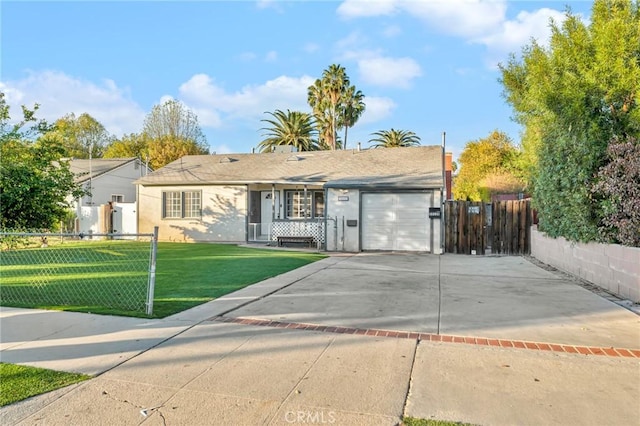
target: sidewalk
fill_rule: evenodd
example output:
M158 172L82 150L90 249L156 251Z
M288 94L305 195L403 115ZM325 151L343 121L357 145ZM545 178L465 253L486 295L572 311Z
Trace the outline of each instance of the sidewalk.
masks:
M187 424L191 425L262 424L398 424L403 415L485 424L635 424L640 415L639 353L588 355L558 351L490 346L489 339L476 339L473 344L437 341L436 337L490 333L497 339L557 338L567 345L593 345L640 350L640 317L520 258L484 258L381 254L332 257L165 319L147 320L3 308L0 312L1 360L101 375L92 380L0 409L0 424ZM401 332L362 334L381 325ZM392 285L396 298L385 291Z

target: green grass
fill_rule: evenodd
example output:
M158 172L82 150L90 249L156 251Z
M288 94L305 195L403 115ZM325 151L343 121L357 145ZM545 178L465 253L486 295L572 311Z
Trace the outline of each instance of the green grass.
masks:
M270 278L327 257L317 253L247 248L233 245L207 244L161 243L158 252L158 261L157 282L154 303L154 316L163 317L189 308L232 292L265 279Z
M24 399L70 385L90 378L90 376L80 374L61 372L45 369L24 366L4 363L0 363L0 406L5 406Z
M149 243L101 241L67 243L43 249L38 248L8 251L0 253L0 273L3 277L0 303L4 306L50 309L145 317L143 297L137 297L136 305L126 305L127 301L133 300L127 292L135 290L146 294ZM158 250L153 317L161 318L187 309L263 280L297 268L326 257L317 253L248 248L224 244L186 243L159 243ZM114 284L127 281L132 283L125 286Z
M409 417L404 417L402 425L407 426L473 426L473 425L465 423L458 422L437 420L427 419L421 419Z

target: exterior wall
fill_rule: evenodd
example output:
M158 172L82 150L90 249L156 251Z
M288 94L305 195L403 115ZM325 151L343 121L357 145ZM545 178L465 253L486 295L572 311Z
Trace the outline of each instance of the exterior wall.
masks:
M138 232L143 233L152 233L154 226L159 226L159 239L163 241L184 241L231 242L246 242L247 192L246 187L238 185L234 186L213 185L201 186L172 186L168 187L144 186L140 185L138 195ZM162 191L187 191L202 190L202 217L198 219L162 219Z
M329 188L325 197L327 221L326 238L326 250L331 251L360 252L360 243L359 239L360 233L360 192L356 189L337 189ZM347 226L347 220L357 220L357 226ZM344 199L348 196L348 200Z
M106 204L112 200L111 196L117 194L124 196L123 202L127 203L136 201L136 188L133 182L144 175L145 166L135 161L133 161L123 166L92 179L92 197L86 196L82 198L82 205L97 205ZM87 180L84 184L87 188L89 184Z
M612 245L593 243L572 243L563 238L552 239L537 230L535 225L531 232L531 252L534 257L545 263L586 280L624 298L640 303L640 248L627 247L619 245Z

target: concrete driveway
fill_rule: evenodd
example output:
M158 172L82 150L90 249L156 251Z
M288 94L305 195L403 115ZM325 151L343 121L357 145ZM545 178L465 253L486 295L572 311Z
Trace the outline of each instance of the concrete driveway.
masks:
M403 415L484 424L611 424L637 424L640 414L640 317L564 278L517 257L436 256L407 254L338 255L261 283L164 320L119 319L111 317L2 308L0 312L1 360L99 375L90 381L0 409L1 424L292 424L398 424Z
M510 339L592 346L616 346L636 348L640 346L640 317L554 273L541 268L522 257L486 257L447 255L441 256L410 254L363 254L346 258L270 296L227 314L234 316L359 328L369 328L503 339Z

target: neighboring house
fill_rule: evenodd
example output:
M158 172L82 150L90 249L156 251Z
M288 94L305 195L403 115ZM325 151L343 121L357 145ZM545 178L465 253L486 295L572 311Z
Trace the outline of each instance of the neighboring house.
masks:
M86 233L104 233L113 231L135 233L137 228L135 213L136 199L136 187L133 182L151 172L138 158L86 159L71 159L69 168L75 177L75 182L81 184L88 194L74 201L74 207L77 219L76 224L76 231ZM99 206L113 206L116 202L122 207L118 210L108 209L106 214ZM132 215L130 220L120 216L112 217L112 214ZM114 230L114 220L118 225ZM105 217L107 213L110 217Z
M138 180L139 232L150 232L158 225L160 240L228 242L277 241L279 236L312 236L321 248L331 251L396 250L441 253L441 219L437 210L442 206L443 176L443 154L440 146L423 147L303 152L185 156ZM429 219L429 209L437 218Z

